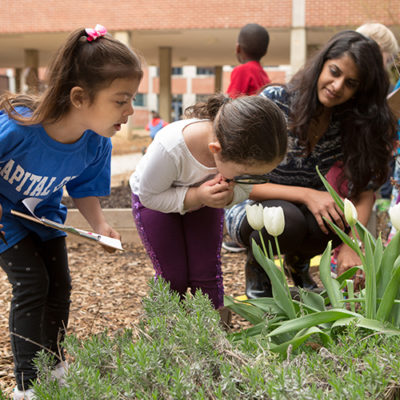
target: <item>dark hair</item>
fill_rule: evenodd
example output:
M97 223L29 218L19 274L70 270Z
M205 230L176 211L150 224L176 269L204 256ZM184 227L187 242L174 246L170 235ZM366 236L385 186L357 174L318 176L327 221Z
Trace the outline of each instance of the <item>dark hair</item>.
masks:
M257 96L243 96L233 100L221 94L217 94L210 97L206 103L199 103L185 110L185 117L208 119L212 120L216 136L221 146L221 156L223 160L232 162L253 164L258 161L269 163L283 158L286 153L287 143L286 121L282 112L271 100Z
M248 57L254 60L259 60L267 53L269 42L269 35L267 30L263 26L256 24L252 23L246 25L240 30L238 38L238 42L243 51L245 52Z
M326 45L308 61L304 67L294 75L288 85L291 101L290 106L289 127L300 139L304 145L309 146L308 136L308 129L312 119L318 117L324 109L318 99L318 79L326 61L332 59L337 59L347 55L354 61L358 71L359 85L354 97L346 102L333 108L334 115L340 122L344 160L344 178L351 180L351 196L356 196L365 190L371 180L376 189L383 184L388 176L388 165L393 149L396 137L395 127L396 121L387 104L386 97L389 87L389 82L387 74L384 69L382 55L376 42L354 31L342 31L332 37Z
M58 50L48 68L47 75L47 87L42 96L20 95L15 95L8 93L0 99L0 109L4 109L15 120L28 124L35 124L45 122L54 122L60 119L70 108L70 92L73 87L78 86L82 87L92 103L97 92L102 89L109 86L116 78L131 78L141 80L143 73L140 60L136 54L125 45L108 34L90 42L87 39L87 35L85 29L79 29L70 34L63 46ZM15 110L15 106L24 106L29 108L33 111L32 116L28 117L17 114Z

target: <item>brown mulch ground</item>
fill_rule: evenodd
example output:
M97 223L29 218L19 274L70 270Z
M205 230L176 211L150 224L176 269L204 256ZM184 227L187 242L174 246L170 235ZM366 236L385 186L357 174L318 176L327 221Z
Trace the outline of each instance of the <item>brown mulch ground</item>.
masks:
M125 251L112 254L104 252L101 248L91 244L83 243L69 243L69 258L73 285L71 311L68 332L82 338L101 332L107 329L111 334L116 331L128 327L138 322L142 311L141 306L141 300L148 291L148 282L153 275L153 269L150 261L141 246L126 246ZM11 289L4 272L0 269L0 388L8 394L14 385L13 376L13 364L8 332L8 313L11 296ZM244 266L245 257L243 253L236 254L223 251L222 257L224 276L225 290L227 294L236 296L244 293ZM232 324L232 329L238 329L243 322L234 317Z

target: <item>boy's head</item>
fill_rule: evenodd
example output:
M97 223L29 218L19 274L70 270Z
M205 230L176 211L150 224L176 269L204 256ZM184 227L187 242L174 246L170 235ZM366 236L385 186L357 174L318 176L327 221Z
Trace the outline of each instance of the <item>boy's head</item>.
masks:
M236 51L238 58L240 62L246 61L253 60L259 61L267 52L269 43L269 36L268 32L265 28L258 24L251 23L246 25L241 29L238 37L238 41Z

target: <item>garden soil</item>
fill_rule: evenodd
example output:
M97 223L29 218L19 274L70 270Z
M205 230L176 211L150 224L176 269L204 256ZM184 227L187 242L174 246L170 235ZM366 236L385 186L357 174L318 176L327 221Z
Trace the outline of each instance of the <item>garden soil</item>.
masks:
M67 332L83 339L106 330L111 334L126 328L132 328L140 319L142 312L141 300L148 292L148 283L154 274L150 260L141 245L127 245L124 252L107 253L99 246L89 243L79 243L73 242L68 245L69 260L72 278L72 298L70 318ZM11 297L11 287L4 272L0 268L0 389L6 393L10 393L14 384L12 355L9 342L8 323L9 306ZM225 293L232 296L244 295L244 273L245 253L229 253L222 249L222 266L224 279ZM121 208L130 207L130 192L127 183L127 177L120 177L120 185L112 187L112 193L110 197L101 199L102 207L107 208ZM134 143L120 140L114 146L114 151L136 150L149 143L148 139L141 136ZM236 330L249 325L237 316L233 316L231 329ZM319 281L317 267L312 267L312 273L315 279ZM71 206L70 200L65 197L64 202L67 206Z

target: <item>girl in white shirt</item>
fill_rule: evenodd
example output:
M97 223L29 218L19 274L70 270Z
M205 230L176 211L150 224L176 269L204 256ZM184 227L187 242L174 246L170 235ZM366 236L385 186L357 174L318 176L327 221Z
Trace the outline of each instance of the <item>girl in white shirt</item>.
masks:
M214 95L205 103L200 103L187 109L185 113L186 119L169 124L160 131L132 175L130 181L135 222L143 243L152 261L157 276L161 276L170 283L171 288L183 296L189 287L193 293L198 289L208 295L216 309L223 307L223 290L220 252L223 234L224 207L229 207L248 198L253 183L266 182L263 175L272 170L284 157L287 145L286 124L283 114L273 102L259 96L243 97L232 100L222 95Z

